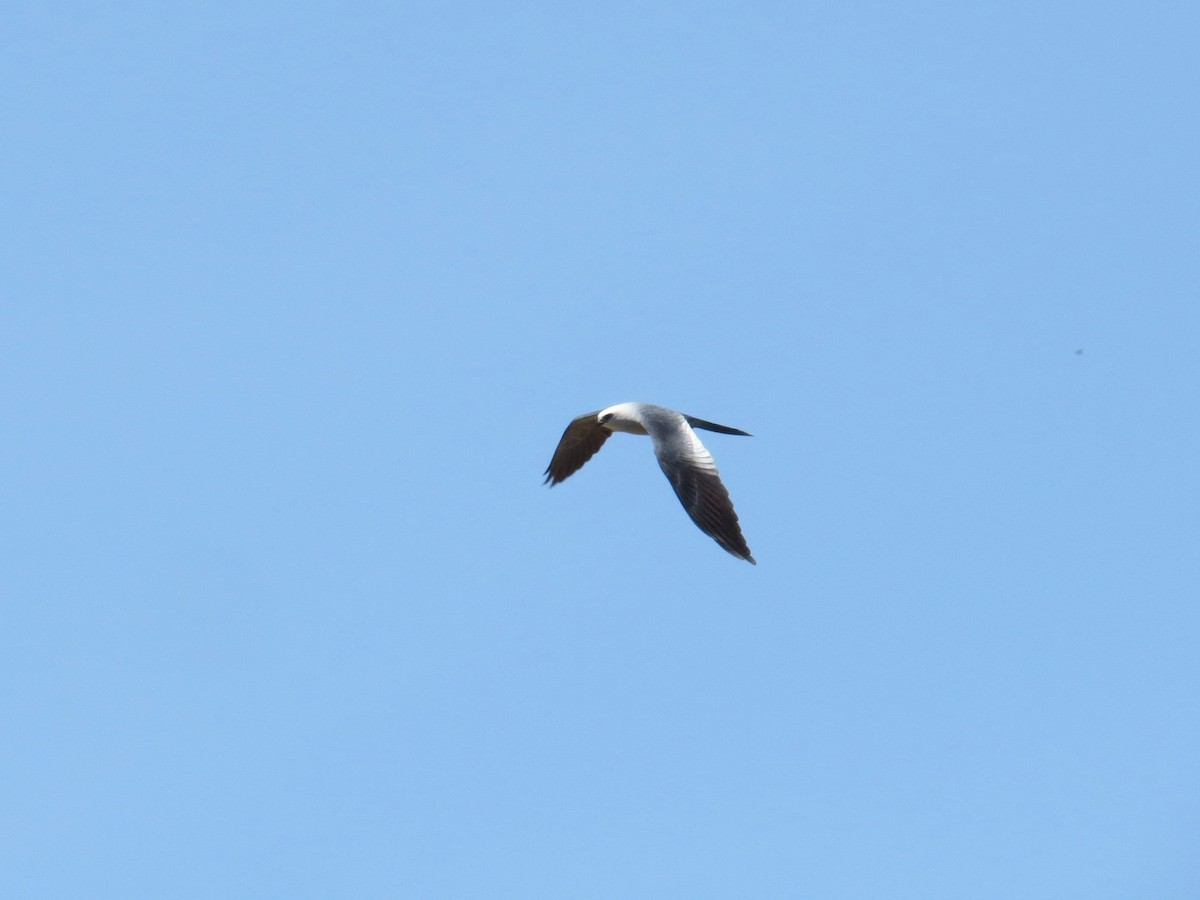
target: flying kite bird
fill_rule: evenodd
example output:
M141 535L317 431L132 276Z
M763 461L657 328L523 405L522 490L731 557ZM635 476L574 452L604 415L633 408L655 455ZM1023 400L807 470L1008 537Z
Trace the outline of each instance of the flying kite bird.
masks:
M563 481L583 466L615 431L650 436L659 464L683 506L695 524L732 555L756 565L741 530L729 494L720 479L714 460L693 429L698 428L725 434L750 436L747 432L716 424L663 407L645 403L627 402L577 417L566 428L547 468L545 482L552 486Z

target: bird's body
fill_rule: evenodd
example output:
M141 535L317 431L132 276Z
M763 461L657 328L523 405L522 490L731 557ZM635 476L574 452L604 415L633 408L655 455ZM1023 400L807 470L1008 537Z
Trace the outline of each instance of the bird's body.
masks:
M742 533L729 495L721 481L713 458L692 429L699 428L726 434L749 436L744 431L708 422L664 407L643 403L622 403L575 418L564 432L546 472L546 482L552 486L564 480L580 468L596 453L611 434L617 431L650 437L657 460L685 509L697 526L730 553L751 563L755 563Z

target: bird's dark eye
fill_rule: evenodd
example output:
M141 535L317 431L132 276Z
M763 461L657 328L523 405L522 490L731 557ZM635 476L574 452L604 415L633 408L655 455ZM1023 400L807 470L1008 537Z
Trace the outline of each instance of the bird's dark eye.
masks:
M606 413L600 417L599 421L602 423L606 422L613 417L611 413Z

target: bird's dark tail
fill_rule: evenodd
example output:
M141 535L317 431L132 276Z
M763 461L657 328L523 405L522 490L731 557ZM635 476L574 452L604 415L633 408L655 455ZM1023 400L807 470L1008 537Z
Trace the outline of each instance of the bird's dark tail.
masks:
M685 414L684 417L691 427L726 434L742 436L753 436L747 432L737 429L713 423Z

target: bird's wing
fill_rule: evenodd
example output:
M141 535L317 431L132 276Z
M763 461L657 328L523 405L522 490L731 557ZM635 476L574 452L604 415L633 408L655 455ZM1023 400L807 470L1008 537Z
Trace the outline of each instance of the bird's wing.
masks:
M578 417L567 426L559 442L545 473L545 482L552 486L564 480L583 466L601 447L612 432L597 421L598 410Z
M658 461L684 508L697 526L731 554L755 564L739 525L739 521L728 492L721 481L713 458L686 422L680 422L678 427L667 429L657 428L651 432Z

